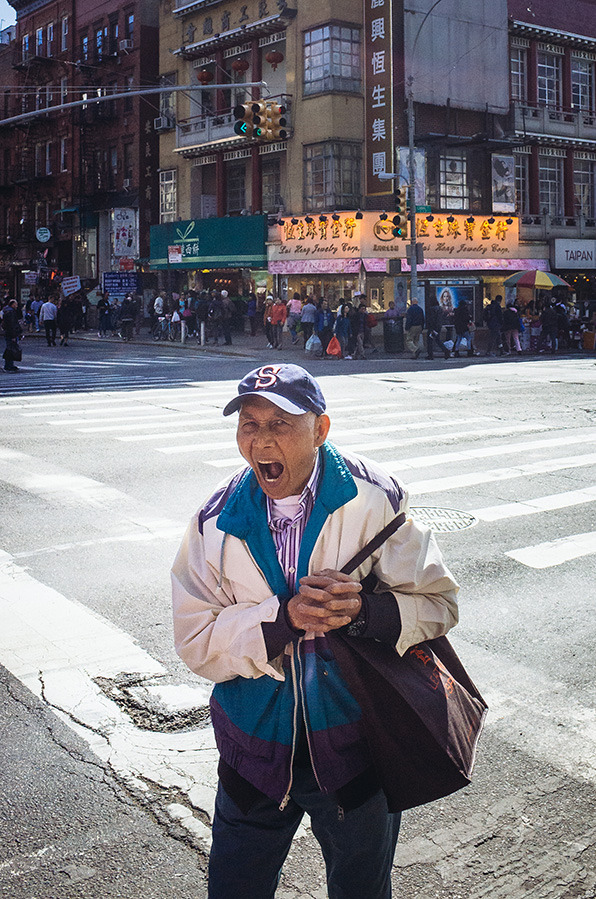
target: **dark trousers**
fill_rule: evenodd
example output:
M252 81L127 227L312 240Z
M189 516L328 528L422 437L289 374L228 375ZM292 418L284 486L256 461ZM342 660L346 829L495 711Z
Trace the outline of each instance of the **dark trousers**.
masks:
M5 337L4 371L12 371L18 368L17 367L11 354L10 353L10 349L11 345L15 342L13 338Z
M273 899L285 860L297 829L305 812L310 815L313 834L320 844L325 861L329 899L391 899L390 874L399 832L400 814L389 814L384 794L380 790L358 808L341 813L334 798L321 793L316 783L312 768L295 768L290 801L282 813L277 803L264 797L255 804L246 816L242 813L219 784L213 826L213 842L209 865L208 899Z
M302 330L304 342L305 345L312 334L314 329L314 323L308 322L302 322Z
M57 326L56 320L45 320L44 323L46 338L48 346L55 345L56 340L56 336Z
M224 318L222 321L222 327L225 345L232 345L231 330L231 318Z

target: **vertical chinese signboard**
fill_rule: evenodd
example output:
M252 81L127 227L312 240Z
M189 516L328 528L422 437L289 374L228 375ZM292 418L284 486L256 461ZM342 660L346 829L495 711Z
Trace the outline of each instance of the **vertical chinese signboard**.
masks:
M393 92L392 37L392 0L364 0L365 58L365 111L366 195L389 194L393 192L393 181L380 181L378 175L387 172L393 172Z

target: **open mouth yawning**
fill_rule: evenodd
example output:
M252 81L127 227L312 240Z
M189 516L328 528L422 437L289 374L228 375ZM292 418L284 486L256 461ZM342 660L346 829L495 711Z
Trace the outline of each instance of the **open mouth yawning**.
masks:
M282 463L275 461L267 461L265 462L258 462L259 471L264 481L272 483L278 480L281 476L284 470L284 467Z

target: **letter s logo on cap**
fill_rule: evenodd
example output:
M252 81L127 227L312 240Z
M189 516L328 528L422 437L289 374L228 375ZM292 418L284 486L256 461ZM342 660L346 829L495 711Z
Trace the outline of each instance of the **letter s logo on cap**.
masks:
M274 386L278 380L277 375L280 370L280 366L268 365L261 368L257 373L257 378L255 382L255 388L260 389L266 389Z

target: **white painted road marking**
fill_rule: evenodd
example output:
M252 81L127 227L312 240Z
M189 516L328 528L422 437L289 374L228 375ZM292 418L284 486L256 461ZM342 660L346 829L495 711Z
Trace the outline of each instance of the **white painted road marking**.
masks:
M567 508L596 501L596 486L565 492L508 503L469 510L470 514L480 520L490 522Z
M529 567L537 569L544 569L560 565L568 561L596 553L596 532L590 532L572 535L535 545L509 551L504 554Z

